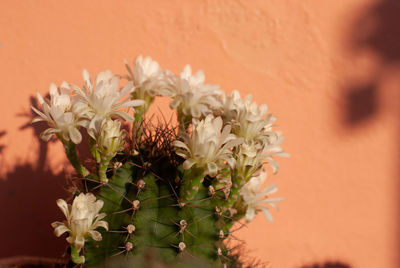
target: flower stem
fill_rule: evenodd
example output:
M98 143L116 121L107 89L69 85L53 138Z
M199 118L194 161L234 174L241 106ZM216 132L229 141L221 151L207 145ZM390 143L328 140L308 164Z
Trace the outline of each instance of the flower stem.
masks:
M185 116L182 112L178 110L178 114L177 114L179 125L179 126L178 132L179 136L185 135L183 134L187 133L188 128L192 120L191 116Z
M98 172L99 178L101 182L107 182L108 180L106 173L110 162L110 158L106 157L107 158L102 158L99 164L98 168Z
M245 182L242 176L235 174L233 174L232 179L232 185L228 200L224 204L224 208L228 209L229 208L233 206L238 199L239 197L239 192Z
M204 169L202 168L194 167L190 168L192 169L185 170L182 180L182 183L180 192L181 202L185 203L193 199L200 188L201 186L202 188L202 184L204 177Z
M133 131L132 135L136 140L136 144L139 144L142 134L143 130L143 126L142 125L144 120L144 116L147 110L146 107L140 106L135 109L134 119L135 118L134 126L132 130Z
M80 255L78 251L74 245L71 245L71 259L74 263L79 264L83 264L85 261L85 257Z
M66 142L68 141L64 142L63 143L67 157L72 165L78 173L79 174L84 177L87 177L90 173L81 163L77 155L76 149L76 145L72 142Z

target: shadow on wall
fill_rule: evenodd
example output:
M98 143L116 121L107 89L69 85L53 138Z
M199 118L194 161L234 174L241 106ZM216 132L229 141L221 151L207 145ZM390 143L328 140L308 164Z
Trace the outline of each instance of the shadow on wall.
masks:
M5 145L0 144L0 156L2 154L5 147ZM6 131L0 131L0 138L1 138L6 135Z
M348 265L340 262L327 262L323 264L315 264L303 266L300 268L352 268Z
M7 172L4 177L0 177L0 212L1 221L0 236L0 258L21 255L25 255L51 257L60 257L64 251L66 242L54 236L52 227L50 225L53 221L62 219L62 214L56 205L56 199L66 197L66 174L62 172L56 174L51 170L46 163L48 150L48 143L42 141L39 137L40 133L45 129L45 124L36 123L32 126L33 113L28 112L19 115L27 118L27 123L19 130L33 129L34 134L39 143L39 148L35 164L25 163L20 163L16 164L12 171ZM36 106L36 100L32 97L30 101L32 106ZM0 137L5 135L4 131L0 133ZM0 146L0 153L5 146Z
M344 117L345 127L349 128L353 128L379 114L381 107L377 106L383 89L382 85L389 76L395 78L399 77L400 69L400 0L379 0L363 13L352 27L352 31L348 36L349 51L352 59L356 60L363 57L363 53L367 53L376 59L372 74L359 83L351 83L345 90L344 99L345 97L346 107ZM400 132L400 99L394 99L394 107L399 110L390 112L397 113L399 120L399 134ZM393 165L399 166L399 162L398 156L395 156ZM399 237L400 229L393 231L395 236ZM397 262L397 267L400 263L400 256L398 253ZM400 250L400 240L398 240L397 249ZM398 209L398 217L400 217L400 206ZM398 88L400 88L400 78L398 81ZM395 95L391 94L391 96L400 96L397 92ZM397 149L400 150L400 144L397 144ZM394 180L399 181L397 176ZM397 171L400 176L400 170Z
M344 122L347 127L354 127L372 118L379 113L380 107L378 106L380 94L379 89L385 74L388 70L398 69L400 65L400 1L396 0L381 0L369 9L357 20L350 33L348 42L350 46L350 51L353 59L361 58L364 52L373 54L379 61L373 68L373 74L359 81L349 83L345 89L345 107Z
M4 150L6 147L4 144L0 143L0 173L1 171L4 167L4 158L3 153L4 155ZM0 131L0 141L1 143L1 139L8 133L5 131Z

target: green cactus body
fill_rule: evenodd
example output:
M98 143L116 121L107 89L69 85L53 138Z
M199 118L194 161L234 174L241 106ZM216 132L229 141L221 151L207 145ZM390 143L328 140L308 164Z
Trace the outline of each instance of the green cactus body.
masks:
M91 181L89 187L98 192L98 198L104 201L103 211L107 214L106 220L110 223L108 232L102 232L103 239L99 243L90 239L85 248L85 265L90 266L100 265L110 257L120 255L142 255L150 248L155 249L163 261L173 261L182 256L187 255L194 258L205 259L214 264L223 264L227 251L222 241L227 237L220 234L228 234L232 221L229 217L218 212L218 207L221 202L221 196L217 194L211 195L208 190L207 179L201 185L195 197L184 205L180 204L178 184L182 174L179 169L168 166L167 161L150 167L146 170L141 167L141 160L137 157L132 157L119 168L106 184L102 184ZM127 225L133 225L135 229L130 235L127 229Z

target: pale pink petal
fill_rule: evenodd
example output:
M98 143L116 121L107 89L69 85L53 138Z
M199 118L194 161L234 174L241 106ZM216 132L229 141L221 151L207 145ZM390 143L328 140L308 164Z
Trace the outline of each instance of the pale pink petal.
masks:
M207 165L208 171L210 176L212 176L212 177L217 175L218 170L218 166L217 164L213 162L211 162L207 163Z
M39 92L37 92L37 98L40 104L43 105L44 101L45 102L43 98Z
M132 122L134 120L133 116L125 112L119 111L115 111L114 113L115 115L120 117L124 120L130 122Z
M46 115L37 109L35 107L31 106L31 109L36 113L43 118L46 118Z
M97 241L101 241L102 239L102 235L97 231L91 230L93 231L89 231L89 233L94 240Z
M108 223L109 222L103 221L98 221L93 225L92 229L96 229L97 227L101 227L108 231L109 226Z
M248 222L252 221L255 215L255 210L254 208L249 206L246 211L245 217Z
M261 209L263 212L265 216L269 222L273 222L273 218L272 215L268 209L264 207L261 207Z
M56 85L53 83L51 83L49 89L51 97L52 96L56 95L58 94L58 90Z
M69 135L71 139L74 144L80 144L82 140L82 136L79 130L75 127L70 127L69 130Z
M57 199L57 201L56 202L59 207L67 219L69 218L69 212L68 205L65 200L61 199Z
M187 146L186 144L181 141L177 140L176 139L173 143L173 146L180 148L182 148L188 151L190 151L190 150Z
M83 69L82 73L84 81L86 85L90 92L92 91L92 85L90 80L90 76L87 70L85 69Z
M35 117L32 121L31 123L34 123L42 121L47 121L41 117Z
M196 162L196 161L192 159L188 159L186 160L185 160L183 164L183 168L186 170L191 168Z
M70 229L64 224L62 225L60 225L54 229L54 234L58 237L59 237L66 232L70 232Z

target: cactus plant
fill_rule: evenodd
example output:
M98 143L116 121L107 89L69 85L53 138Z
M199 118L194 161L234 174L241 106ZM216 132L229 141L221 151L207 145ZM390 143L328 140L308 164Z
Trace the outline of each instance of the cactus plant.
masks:
M266 106L259 106L248 97L242 99L236 90L229 96L214 85L204 84L204 74L200 71L193 75L188 65L178 77L160 67L153 59L139 56L132 67L125 61L128 75L114 76L110 70L99 73L93 84L87 71L83 71L84 85L80 87L64 82L58 89L53 83L50 87L50 100L38 96L43 111L33 108L39 116L34 121L47 121L50 127L42 135L42 139L49 140L53 134L63 143L68 158L79 176L80 186L75 189L73 205L69 205L60 198L57 203L66 216L66 221L53 223L57 237L67 232L72 262L90 267L102 265L115 258L134 256L144 256L149 249L155 251L160 260L169 263L191 258L200 260L219 267L242 267L237 257L231 253L226 241L231 235L233 225L244 218L248 221L252 220L256 212L261 211L271 220L271 214L265 204L275 207L280 198L267 198L278 189L273 185L260 192L259 188L266 178L264 163L269 163L275 173L279 167L273 156L287 156L280 146L283 139L280 133L272 129L275 117L267 113ZM146 117L146 112L156 96L172 97L170 107L177 110L177 124L154 122ZM87 129L94 168L85 167L79 158L75 146L82 141L81 129ZM120 79L127 79L125 86L119 91ZM129 128L122 121L132 122Z

